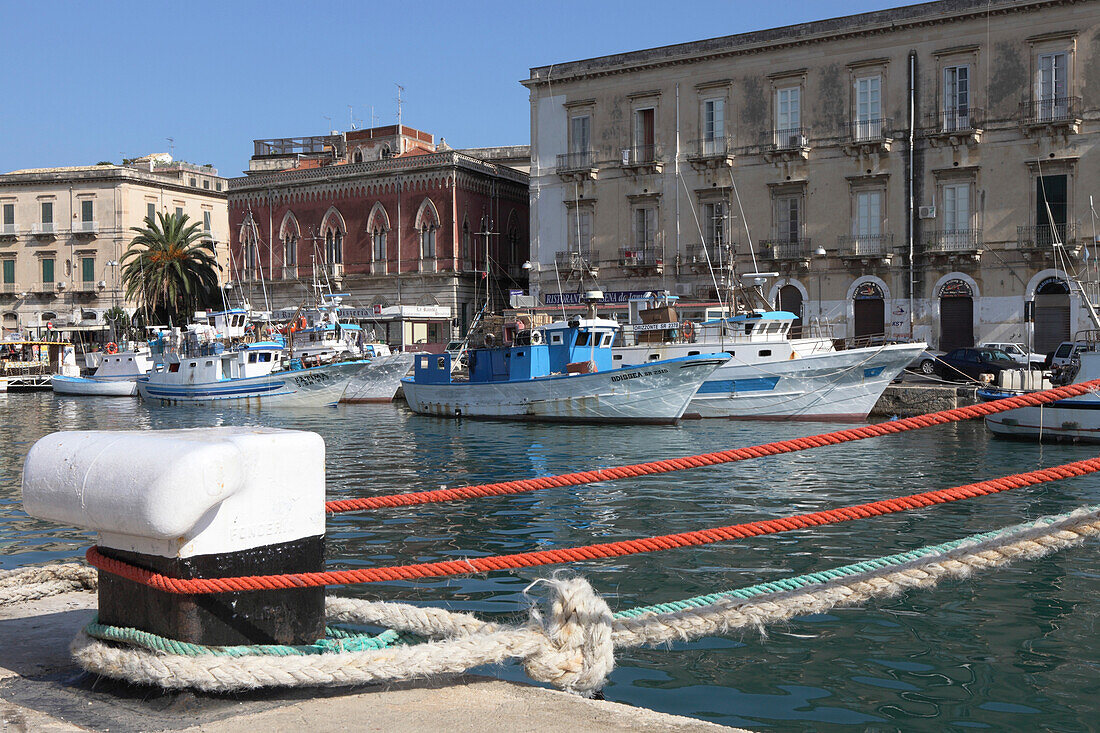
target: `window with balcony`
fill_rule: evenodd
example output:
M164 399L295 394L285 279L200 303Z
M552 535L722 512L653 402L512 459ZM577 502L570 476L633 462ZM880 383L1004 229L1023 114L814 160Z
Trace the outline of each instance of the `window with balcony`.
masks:
M14 210L15 212L15 203L4 203L2 207L2 219L0 219L0 234L12 235L16 234Z
M728 227L729 221L727 204L722 201L704 203L702 209L704 221L704 239L706 243L714 252L719 250L728 242Z
M971 128L970 112L971 105L970 94L970 67L967 65L945 66L943 77L943 103L942 108L943 116L940 127L942 132L953 132L961 130L967 130Z
M855 213L853 220L852 234L858 238L868 238L877 237L882 234L882 192L878 190L856 192L854 205Z
M780 88L776 90L774 145L779 148L794 148L801 147L805 144L801 118L801 88L797 86Z
M801 196L787 195L777 197L775 202L776 208L776 231L777 239L780 243L797 244L801 239L802 216L801 210L802 202Z
M81 222L90 223L94 221L94 201L90 200L81 200Z
M942 189L943 211L943 222L945 231L956 232L970 229L971 219L970 209L971 185L966 183L944 185Z
M95 280L95 261L94 257L81 257L81 281L84 283L93 283Z
M881 107L881 75L875 75L855 79L855 112L853 136L857 141L881 138L884 134Z
M576 156L587 156L591 148L591 117L588 115L578 115L570 118L570 136L569 147L570 153Z
M146 218L155 223L156 219L157 208L155 203L147 203L147 209Z
M1056 121L1069 117L1069 103L1068 54L1064 52L1055 52L1038 55L1038 75L1036 80L1035 99L1037 105L1035 116L1041 121Z
M706 156L722 155L727 152L725 126L725 98L711 98L702 101L701 119L702 135L700 154Z
M41 271L43 284L53 284L55 275L55 260L52 258L43 258L41 261Z
M5 291L14 290L15 278L15 259L4 259L2 265L3 282Z
M40 222L43 224L53 224L53 202L48 201L40 202Z
M641 207L635 209L633 213L633 237L632 248L624 254L624 264L646 264L654 255L657 224L657 207Z
M343 233L338 229L329 229L325 236L325 262L331 264L342 264L342 251Z
M1037 205L1035 214L1036 228L1035 236L1033 240L1038 247L1049 246L1055 243L1065 243L1067 238L1068 208L1068 178L1065 174L1036 176L1036 201Z
M588 209L574 209L569 212L568 221L569 230L567 238L570 253L576 254L586 262L590 258L592 230L592 211Z
M182 207L177 206L175 209L175 214L177 218L182 218L182 217L184 213L184 208Z
M929 248L932 252L947 253L972 252L980 247L980 232L972 225L973 213L972 198L974 186L972 182L946 182L938 188L941 202L940 211L941 229L932 232L929 238Z
M210 237L212 228L212 212L208 210L203 210L203 229L205 236Z

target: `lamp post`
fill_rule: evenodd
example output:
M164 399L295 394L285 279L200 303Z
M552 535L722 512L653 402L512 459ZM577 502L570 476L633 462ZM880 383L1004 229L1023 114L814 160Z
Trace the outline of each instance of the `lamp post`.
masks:
M820 243L813 251L813 256L822 263L822 268L817 268L818 299L817 297L818 309L818 318L817 316L819 336L821 332L821 323L823 316L822 286L824 263L825 265L825 258L827 254L825 249Z

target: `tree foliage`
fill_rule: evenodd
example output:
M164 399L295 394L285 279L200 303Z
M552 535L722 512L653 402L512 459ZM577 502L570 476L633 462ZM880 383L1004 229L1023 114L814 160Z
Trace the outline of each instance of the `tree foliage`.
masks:
M164 322L169 319L176 323L197 309L216 303L219 269L212 242L207 239L198 222L191 222L186 214L181 215L158 213L156 219L148 216L144 221L145 227L131 227L136 234L122 258L122 279L126 289L126 297L136 302L141 310L147 312L150 320Z

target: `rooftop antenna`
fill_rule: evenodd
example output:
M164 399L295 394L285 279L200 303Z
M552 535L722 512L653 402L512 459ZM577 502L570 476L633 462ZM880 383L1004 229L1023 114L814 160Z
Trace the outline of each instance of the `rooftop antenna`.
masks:
M327 115L322 115L325 120L326 118L327 124L327 130L330 131L332 130L332 117Z
M404 91L404 87L395 83L397 90L397 116L398 132L400 135L400 128L402 124L402 94Z
M354 117L353 110L353 105L348 105L349 115L349 120L350 130L354 130L357 129Z
M174 137L167 137L166 139L169 144L169 155L174 158Z

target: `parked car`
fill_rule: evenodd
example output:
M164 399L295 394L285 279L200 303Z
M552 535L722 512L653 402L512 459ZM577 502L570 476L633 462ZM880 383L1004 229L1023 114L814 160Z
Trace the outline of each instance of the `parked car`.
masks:
M968 377L979 381L984 373L996 376L1000 371L1021 369L1021 365L1011 358L1003 350L988 348L960 348L941 356L936 363L936 374L946 380L959 380Z
M1081 352L1090 351L1094 350L1094 344L1086 341L1068 341L1062 343L1052 352L1047 355L1044 367L1052 369L1061 368L1070 365Z
M936 362L945 352L931 349L926 349L906 367L907 370L918 372L925 375L931 375L935 374Z
M1045 359L1045 355L1028 351L1023 344L1010 342L986 342L978 345L978 348L986 348L999 349L1003 351L1011 358L1020 364L1030 368L1040 368L1044 365Z

